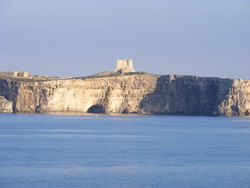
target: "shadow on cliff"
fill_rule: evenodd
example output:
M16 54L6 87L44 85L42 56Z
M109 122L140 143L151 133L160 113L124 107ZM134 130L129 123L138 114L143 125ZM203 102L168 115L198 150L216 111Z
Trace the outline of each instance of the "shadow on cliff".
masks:
M160 76L157 80L156 87L155 91L145 96L140 103L140 108L142 113L159 114L169 114L192 115L220 115L218 111L218 107L225 98L229 90L230 86L232 86L233 81L229 79L211 78L204 78L191 76L166 75L168 76Z
M18 90L20 85L20 83L13 81L12 81L5 79L0 79L0 96L2 96L7 100L12 102L13 103L13 107L12 105L13 112L16 112L16 103L18 94Z

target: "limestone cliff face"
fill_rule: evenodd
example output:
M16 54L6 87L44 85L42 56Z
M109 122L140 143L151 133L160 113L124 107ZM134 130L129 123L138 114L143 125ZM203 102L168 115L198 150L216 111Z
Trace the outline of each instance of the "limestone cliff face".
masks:
M146 74L135 74L133 75L125 75L96 78L90 78L62 80L34 82L16 82L8 80L0 80L0 96L4 96L5 100L11 101L13 112L82 112L105 113L130 113L153 114L183 114L206 115L249 115L250 109L250 80L234 79L206 78L191 76L181 76L177 75L161 76Z
M155 91L151 93L144 98L141 103L141 109L146 112L153 113L182 114L207 115L224 115L228 116L233 115L249 115L250 109L249 107L250 103L250 80L234 79L208 78L197 77L193 76L185 76L173 75L171 76L164 76L158 77Z

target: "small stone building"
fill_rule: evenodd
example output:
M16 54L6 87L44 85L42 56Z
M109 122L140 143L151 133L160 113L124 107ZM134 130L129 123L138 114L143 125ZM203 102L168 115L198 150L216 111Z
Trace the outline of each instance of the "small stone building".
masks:
M27 72L0 72L0 76L11 77L20 77L25 78L29 77L29 73Z
M18 77L26 77L24 78L29 77L29 73L27 72L19 72L17 73Z
M117 60L117 67L114 71L114 72L125 73L131 72L135 72L135 69L133 69L133 60Z

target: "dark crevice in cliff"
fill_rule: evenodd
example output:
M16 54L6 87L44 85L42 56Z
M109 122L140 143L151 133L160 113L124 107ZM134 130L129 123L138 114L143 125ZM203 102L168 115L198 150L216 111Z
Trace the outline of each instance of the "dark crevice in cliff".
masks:
M250 114L250 112L247 110L246 109L245 116L249 116Z
M37 113L41 112L41 106L39 104L37 107L36 105L35 112Z

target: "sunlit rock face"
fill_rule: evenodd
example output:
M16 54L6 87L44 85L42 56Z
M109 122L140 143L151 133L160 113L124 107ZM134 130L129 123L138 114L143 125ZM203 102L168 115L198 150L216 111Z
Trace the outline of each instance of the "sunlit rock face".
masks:
M227 116L234 115L240 115L242 116L249 115L250 109L250 81L241 79L202 78L204 77L172 75L161 76L146 74L135 74L131 75L125 75L107 76L96 78L72 79L65 80L26 82L20 81L0 80L0 95L5 97L5 99L13 103L14 112L78 112L101 113L127 113L150 114L181 114L204 115L223 115Z
M0 96L0 113L12 113L13 112L12 107L13 103L12 102L7 100L2 96Z

